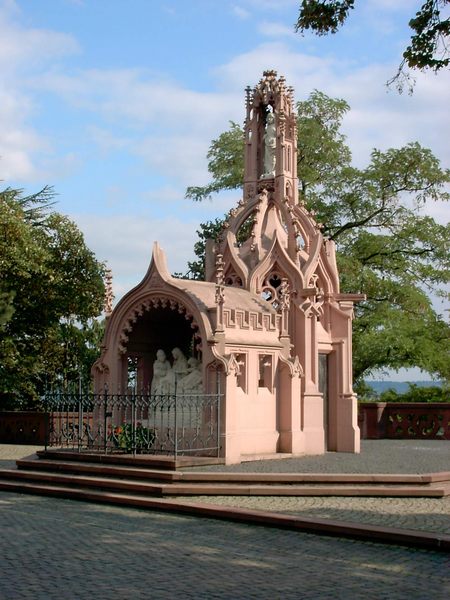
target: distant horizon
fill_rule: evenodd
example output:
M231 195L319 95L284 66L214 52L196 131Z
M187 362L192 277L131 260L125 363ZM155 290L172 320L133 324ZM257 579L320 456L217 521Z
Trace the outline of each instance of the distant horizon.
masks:
M386 376L386 378L378 378L374 379L370 378L364 378L364 381L370 385L372 383L390 383L388 382L397 383L404 383L421 384L425 383L430 384L446 382L444 378L437 379L433 379L429 377L422 379L413 379L407 378L397 379Z
M381 380L369 381L365 380L365 383L370 386L375 393L380 394L390 389L394 390L400 394L406 393L412 384L418 387L433 387L431 386L444 387L444 380L435 380L397 381Z

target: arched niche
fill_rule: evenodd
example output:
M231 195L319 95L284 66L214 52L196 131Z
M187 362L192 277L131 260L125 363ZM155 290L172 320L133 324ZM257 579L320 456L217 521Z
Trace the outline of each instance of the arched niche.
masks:
M122 344L120 352L122 359L122 388L127 389L131 387L137 391L147 391L150 387L153 376L153 366L158 350L163 350L170 363L173 359L171 351L175 348L179 348L187 358L194 357L201 360L201 341L198 327L193 318L178 302L161 302L147 305L144 310L139 310L137 315L132 319L128 321L125 327L126 335L122 337Z

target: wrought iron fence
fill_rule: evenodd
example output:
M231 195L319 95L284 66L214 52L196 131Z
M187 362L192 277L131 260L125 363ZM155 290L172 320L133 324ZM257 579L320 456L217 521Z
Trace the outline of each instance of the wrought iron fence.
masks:
M214 456L219 456L220 422L220 395L182 395L110 394L106 392L101 394L83 393L55 393L45 394L44 403L47 414L46 447L72 448L79 451L86 450L106 453L159 454Z

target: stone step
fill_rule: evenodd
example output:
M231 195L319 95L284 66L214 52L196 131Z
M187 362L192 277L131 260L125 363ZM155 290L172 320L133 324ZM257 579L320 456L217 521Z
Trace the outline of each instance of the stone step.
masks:
M450 536L389 527L384 527L350 522L310 518L261 511L220 506L203 503L185 503L177 500L152 498L88 489L58 486L40 483L29 483L21 481L8 481L0 478L0 490L48 496L145 509L175 512L200 517L220 519L305 532L326 535L368 540L377 542L419 547L447 552L450 551Z
M426 485L437 483L450 483L450 472L446 472L426 474L346 474L324 473L242 473L195 471L179 471L156 469L152 469L148 467L110 464L96 464L74 460L23 459L16 462L19 469L96 475L102 477L113 477L131 479L140 479L149 481L207 483L270 484L286 484L290 485L304 483L316 484L367 485L395 485L399 486Z
M39 459L22 459L16 461L18 469L42 471L60 473L65 473L95 475L103 477L110 477L156 481L176 481L180 479L181 473L174 470L168 470L133 467L126 465L107 465L70 461Z
M0 471L0 482L5 481L20 481L28 483L40 483L73 488L96 488L104 490L127 491L145 495L153 495L162 496L166 484L130 481L119 479L107 478L69 474L65 475L60 473L21 470Z
M27 470L21 469L0 471L0 480L49 483L53 485L104 489L147 495L170 496L204 495L247 496L325 496L430 497L443 497L448 489L444 485L437 483L398 485L394 483L364 484L331 482L321 483L306 482L294 483L290 482L265 484L246 481L230 482L204 481L200 482L186 481L164 483L154 482L145 482L126 479L115 479L111 477L102 477L94 474L80 475L71 473L66 474L36 470Z
M74 461L88 462L106 464L138 466L142 468L147 468L169 470L173 470L195 466L215 465L224 463L223 459L214 457L180 456L176 457L169 455L144 455L116 454L103 454L99 452L79 452L67 450L48 449L37 452L38 457L51 460Z

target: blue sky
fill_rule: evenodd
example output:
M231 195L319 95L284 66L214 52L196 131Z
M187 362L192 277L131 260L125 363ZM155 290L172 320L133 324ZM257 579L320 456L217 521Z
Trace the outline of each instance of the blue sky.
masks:
M21 187L31 193L46 184L53 185L58 195L58 210L71 216L84 232L87 242L101 260L107 260L113 272L115 290L118 297L142 278L149 262L153 240L158 240L166 251L171 271L181 271L192 254L196 226L202 221L219 216L240 198L238 193L228 193L200 205L184 199L185 187L207 183L206 155L210 141L227 128L229 120L244 121L244 87L256 84L265 68L276 68L294 88L297 100L305 99L314 88L347 100L352 108L343 125L357 166L366 165L372 147L384 149L417 140L432 149L446 167L450 166L448 147L450 136L450 74L419 75L413 96L386 91L385 81L394 73L409 37L407 23L421 2L417 0L359 0L346 26L335 37L300 36L293 31L300 0L79 0L0 0L0 178L5 186ZM449 209L439 204L426 208L440 222L448 221Z

